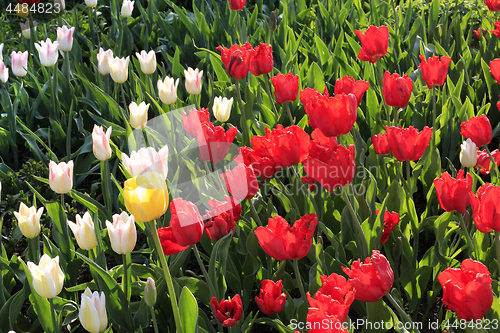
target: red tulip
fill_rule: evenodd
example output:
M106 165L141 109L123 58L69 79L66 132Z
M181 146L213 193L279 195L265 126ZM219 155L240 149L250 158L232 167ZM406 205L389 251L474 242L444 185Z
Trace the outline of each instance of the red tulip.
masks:
M500 38L500 22L498 21L497 20L494 24L495 30L494 30L490 32L499 38Z
M485 0L485 4L491 12L492 11L500 11L500 0Z
M238 11L244 9L246 2L246 0L229 0L229 5L231 10L236 11Z
M192 203L181 198L177 198L172 201L170 208L172 216L169 227L165 227L158 229L158 234L163 251L165 255L171 255L185 250L189 245L196 244L201 238L203 234L203 223L197 207Z
M263 280L261 283L262 288L260 290L259 296L254 298L260 311L265 314L268 315L276 314L282 311L285 305L286 301L286 294L282 292L283 285L281 280L274 282L271 280Z
M321 276L322 286L317 292L313 299L308 292L307 295L310 305L308 313L307 320L311 327L308 332L312 333L339 332L347 332L342 325L347 319L350 306L355 298L355 291L351 283L341 276L334 273L329 276ZM328 329L320 324L328 322Z
M228 49L222 46L219 46L215 49L221 51L221 59L224 64L227 71L230 75L236 79L240 79L244 78L248 74L249 68L249 63L252 52L252 47L248 42L241 47L237 44L235 44ZM242 1L234 0L236 2L240 2ZM243 8L244 6L244 0L243 2Z
M312 97L319 96L323 96L320 92L315 89L309 88L303 89L305 90L300 91L300 100L304 107L306 107L307 103L311 100ZM323 95L327 97L329 97L329 93L326 86L325 86Z
M497 106L497 110L500 111L500 101L498 101L496 105Z
M390 154L390 150L387 133L385 133L378 135L374 135L373 138L372 142L374 149L375 153L379 155L386 155Z
M316 183L315 179L307 176L303 176L301 179L302 182L308 184L309 184L309 190L312 192L314 192L316 188Z
M217 298L215 297L212 298L210 303L215 316L222 324L223 327L228 327L235 326L240 318L242 317L243 311L243 307L241 299L238 293L230 300L223 300L219 303L217 302Z
M273 129L271 133L267 127L265 136L253 136L251 139L251 143L255 151L262 156L272 158L276 163L276 165L283 167L289 167L303 161L308 155L310 144L310 137L303 129L295 125L285 128L281 125L278 125L276 129Z
M316 180L326 189L332 193L337 187L346 185L352 182L355 174L356 165L355 162L355 146L350 144L349 149L339 145L331 147L321 144L314 140L309 151L309 157L303 161L304 169L308 176Z
M443 173L440 178L435 179L434 181L437 197L441 207L444 211L451 212L456 211L462 214L464 214L470 203L468 194L472 188L472 178L469 173L464 179L464 171L460 169L455 180L446 172Z
M486 313L491 307L493 302L492 281L490 274L486 266L480 262L471 259L467 259L462 262L460 269L454 268L446 268L445 271L438 275L438 279L443 288L443 296L442 300L448 309L456 312L457 317L461 320L470 321L472 318L476 321L482 319Z
M224 181L228 190L233 196L236 200L244 200L253 198L259 189L259 185L256 177L254 173L253 168L242 163L236 166L233 170L229 170L220 176Z
M291 72L286 75L280 73L276 76L270 78L274 87L274 92L277 104L282 104L286 102L294 102L297 98L299 87L299 76L297 75L293 76Z
M277 260L284 260L301 259L308 254L312 244L312 239L318 220L316 214L309 214L302 217L291 227L285 219L278 215L269 219L267 227L259 227L254 231L259 243L266 253Z
M500 84L500 59L495 59L490 62L490 72L497 82L498 83Z
M365 92L369 89L369 82L361 80L356 81L351 76L345 76L341 79L337 79L335 85L335 90L334 88L335 95L340 95L342 94L347 95L351 93L355 95L357 100L357 106L359 106L363 97Z
M488 31L484 29L478 28L478 29L473 31L473 32L478 39L482 36L486 36L486 35Z
M34 4L37 4L41 1L39 0L18 0L16 1L20 4L28 4L30 6Z
M210 122L209 117L209 112L207 108L202 108L198 110L193 109L189 112L189 116L187 116L185 111L183 111L183 126L186 131L191 137L196 138L198 132L201 128L201 126L205 124Z
M386 130L388 137L388 141L390 150L396 159L401 162L404 161L415 161L421 158L426 149L429 144L432 133L432 128L424 127L423 131L420 132L412 126L408 128L403 129L400 127L393 127L386 126Z
M227 155L230 147L237 133L237 129L234 127L229 128L227 132L220 126L214 126L213 123L209 123L203 125L197 136L200 153L200 159L204 161L210 161L214 163L222 162Z
M438 56L434 56L430 58L426 61L424 55L420 55L421 63L418 68L422 70L422 78L427 85L430 90L435 86L442 86L446 79L449 65L452 59L443 55L440 60Z
M477 163L475 166L476 169L480 171L480 173L485 175L489 175L490 173L491 160L486 150L481 151L477 148ZM495 151L491 151L491 154L497 165L500 163L500 151L497 149L493 150Z
M372 256L365 259L364 263L361 263L359 259L351 264L351 269L342 266L342 270L350 277L350 281L356 291L355 299L366 302L377 302L389 291L394 281L394 275L389 262L385 256L378 251L372 251Z
M313 128L319 128L325 136L329 137L347 134L352 129L357 117L357 100L355 94L350 94L348 95L337 95L334 97L328 97L321 95L313 96L305 106L305 111L309 118L309 125Z
M363 61L368 61L374 63L383 56L387 53L389 38L389 31L387 26L378 27L371 25L364 34L360 30L355 30L356 34L361 41L362 47L358 55L358 58Z
M467 138L469 138L475 143L477 147L481 147L490 143L492 139L492 129L491 124L489 120L486 115L482 114L481 116L477 117L473 117L466 121L461 123L461 130L460 134Z
M384 214L384 218L383 231L381 238L381 243L384 244L388 241L390 234L394 229L397 224L399 223L400 219L399 214L395 212L390 212L386 210ZM376 215L378 215L380 210L376 209Z
M261 76L259 75L270 73L273 68L273 63L272 46L260 42L260 45L254 48L251 54L249 62L249 69L252 74L256 76Z
M406 73L402 78L398 73L391 74L386 71L383 79L383 93L384 99L387 105L392 107L403 108L407 106L409 101L410 96L412 92L413 86L413 82Z
M237 150L242 154L245 165L252 167L255 175L265 179L271 179L274 175L280 168L276 163L273 158L261 156L261 155L252 149L248 147L242 147Z
M210 200L208 204L213 211L207 211L207 214L203 216L205 223L205 231L211 240L217 241L221 238L227 235L231 231L234 235L235 226L240 217L241 211L241 204L236 200L228 196L224 196L226 202L220 202L214 199Z
M486 184L480 187L477 192L477 196L470 192L469 195L471 205L473 213L473 220L478 230L484 233L488 233L493 230L500 231L500 187L486 183Z

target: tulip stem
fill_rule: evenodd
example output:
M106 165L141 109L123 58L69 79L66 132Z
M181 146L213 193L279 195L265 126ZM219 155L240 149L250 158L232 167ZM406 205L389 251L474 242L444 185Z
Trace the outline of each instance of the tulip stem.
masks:
M154 306L150 306L150 309L153 323L154 331L155 333L159 333L158 326L157 327L157 322L155 313Z
M343 187L342 190L342 195L344 199L352 217L355 225L358 230L361 241L363 252L363 258L369 257L368 252L368 248L365 236L362 227L358 218L357 217L346 193L345 187Z
M192 247L194 253L200 267L206 280L207 280L212 296L217 298L217 295L213 284L207 272L200 255L198 250L196 244L193 244Z
M128 270L127 255L122 253L123 276L122 284L123 290L127 298L127 301L130 301L130 295L128 291L129 279L128 274Z
M239 83L239 79L236 79L236 88L238 99L239 106L242 117L244 122L243 131L244 136L243 145L245 145L245 146L250 144L250 138L248 126L244 108L243 107Z
M397 127L398 127L399 120L398 113L398 107L393 107L394 113L394 126Z
M180 315L177 303L177 299L174 288L172 280L166 260L161 245L159 238L158 233L156 226L156 220L148 222L148 223L152 232L156 250L158 254L165 278L167 286L175 321L176 329L178 332L182 332L182 329Z
M156 94L153 84L152 80L151 75L148 75L149 81L151 88L151 92L154 99L155 101L156 99Z
M252 199L250 199L248 200L250 207L250 208L255 220L259 227L262 227L263 225L261 220L259 216L253 203Z
M434 85L432 88L433 92L433 134L434 142L435 144L436 133L437 129L436 118L437 118L436 111L436 93Z
M420 333L420 332L417 327L409 317L400 306L392 296L389 292L386 292L385 295L389 300L391 304L395 307L397 311L404 320L409 323L412 323L411 327L416 333Z
M469 170L469 172L475 176L477 180L482 184L480 185L484 185L485 183L479 176L475 171L473 167L470 167Z
M499 173L498 166L495 160L492 156L490 151L487 145L486 144L485 148L487 152L490 159L493 163L496 175L496 179L495 183L498 183L499 181Z
M269 86L269 79L267 74L264 74L265 84L266 91L268 96L270 100L274 111L276 123L278 120L278 113L274 99L272 96Z
M48 298L48 299L50 306L51 316L54 332L55 333L60 331L60 328L58 324L56 319L56 315L53 300L53 298Z
M297 257L293 259L293 264L296 277L296 279L301 295L306 306L307 307L309 307L309 305L302 281L300 274Z
M463 230L466 240L470 249L474 255L472 256L474 260L474 258L476 253L476 250L473 242L470 236L466 226L464 222L462 214L457 212L461 229Z
M294 120L290 110L289 103L290 102L285 102L283 105L283 107L285 110L290 120L292 126L293 124L294 126Z
M381 65L379 59L379 57L376 57L376 62L379 75L380 82L379 83L379 87L383 87L383 75ZM390 126L390 113L389 106L386 104L385 99L383 96L383 92L381 92L382 96L382 100L384 103L385 108L386 112L387 122L387 126Z
M32 238L29 239L28 247L28 251L31 261L35 263L37 266L39 263L39 257L38 238L38 234L36 237Z
M109 168L109 164L108 160L104 161L101 161L101 175L102 189L108 218L111 219L112 208L111 197L110 175Z
M90 48L90 50L93 50L95 45L95 33L93 15L93 7L89 7L89 22L92 39L92 44Z
M500 233L499 231L495 231L495 242L496 248L497 262L499 274L500 277Z
M122 114L125 124L128 121L125 114L126 110L128 109L127 106L125 95L125 91L123 87L123 84L120 84L119 83L122 94L123 102L123 110Z

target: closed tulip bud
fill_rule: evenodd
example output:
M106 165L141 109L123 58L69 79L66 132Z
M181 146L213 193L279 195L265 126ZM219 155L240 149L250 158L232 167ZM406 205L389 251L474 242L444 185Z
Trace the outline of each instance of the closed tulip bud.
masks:
M54 5L56 9L57 10L61 12L62 11L64 11L66 7L65 6L65 0L54 0Z
M126 212L122 212L120 215L118 214L113 215L113 223L106 221L106 224L111 243L112 248L116 253L121 254L127 254L133 251L137 240L137 233L135 225L135 219L133 215L129 216Z
M63 27L58 27L57 30L57 40L59 44L59 49L65 52L67 52L71 51L73 44L73 35L75 28L76 27L73 27L69 29L64 25ZM55 0L58 1L64 1L62 0Z
M78 213L76 216L76 223L68 220L68 224L74 235L80 248L87 250L91 250L97 246L97 239L95 233L94 224L89 213L87 212L83 215L83 219Z
M203 75L203 71L200 72L197 68L194 71L193 69L189 67L188 70L184 71L186 82L185 80L185 85L186 89L189 93L193 95L197 95L201 93L201 89L202 83L201 79Z
M277 20L276 16L275 11L272 11L270 16L269 23L269 28L272 32L273 31L277 30Z
M166 212L169 202L169 195L163 175L157 172L146 172L136 177L132 178L125 181L123 193L124 201L127 210L134 215L135 219L139 222L148 222L160 217Z
M110 144L110 138L112 130L111 125L105 133L102 126L94 125L92 136L93 144L93 152L96 158L101 161L105 161L110 158L112 154Z
M32 238L37 237L41 230L40 219L44 209L43 207L39 208L38 212L34 206L29 208L23 203L20 204L19 212L14 212L15 217L18 221L18 225L23 235L28 238Z
M231 108L233 103L233 98L232 98L228 100L225 96L224 98L220 97L215 97L214 102L213 110L215 118L221 122L224 123L228 120L231 112Z
M461 164L465 167L469 168L475 166L477 162L477 156L476 145L470 138L466 140L461 144L461 151L459 156Z
M128 78L128 73L129 57L125 58L121 58L115 57L117 58L110 58L108 61L110 70L111 78L117 83L124 83Z
M67 193L72 189L73 183L73 161L69 161L68 163L62 162L57 165L54 161L50 161L49 166L49 185L53 191L60 194Z
M81 297L81 302L79 314L79 318L82 325L88 332L92 333L96 333L103 332L106 328L108 324L105 302L105 297L104 292L101 292L100 297L98 291L91 292L88 286Z
M54 298L61 292L64 282L64 274L59 265L59 255L52 259L45 253L40 259L39 265L37 265L32 262L27 263L28 268L33 278L33 287L40 296L46 298Z
M58 41L52 42L48 37L45 42L40 40L40 43L35 43L35 46L39 53L40 62L43 66L47 67L51 67L57 63L58 55L58 49L59 45Z
M29 39L31 38L30 25L29 19L27 19L25 23L20 23L20 25L22 32L24 38ZM35 21L34 20L33 25L36 32L36 30L37 22Z
M155 72L156 68L156 56L154 51L152 49L148 54L146 51L142 50L140 54L136 52L136 55L140 63L141 69L141 71L145 74L151 74Z
M106 75L110 73L109 60L113 59L113 52L110 48L106 51L104 51L101 47L100 50L98 54L97 55L98 65L98 69L101 75Z
M7 82L9 75L8 68L6 67L4 62L0 61L0 79L3 83Z
M18 77L23 77L27 74L28 60L28 51L22 52L21 51L17 52L17 53L13 51L11 55L12 60L11 64L12 68L12 72Z
M133 10L134 3L135 1L124 0L122 5L121 12L122 17L126 18L131 17Z
M178 78L175 82L174 79L167 76L164 80L165 81L158 80L157 87L158 87L159 95L160 98L163 103L170 105L176 102L177 96L177 88L179 83L179 79Z
M85 4L89 7L92 8L97 6L97 0L85 0Z
M150 106L150 104L146 104L145 102L141 102L138 106L136 102L132 102L129 106L130 116L130 125L135 129L141 129L145 128L147 123L148 117L148 110Z
M144 292L144 300L147 306L152 307L155 305L157 297L157 293L154 280L150 277L148 277L148 278L145 285Z

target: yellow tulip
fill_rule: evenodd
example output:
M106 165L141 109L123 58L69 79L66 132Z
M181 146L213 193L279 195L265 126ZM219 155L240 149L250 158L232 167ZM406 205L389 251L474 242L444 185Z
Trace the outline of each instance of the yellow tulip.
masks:
M125 205L127 209L135 218L139 222L148 222L160 217L166 212L169 202L168 190L166 186L165 179L162 174L155 172L145 172L136 177L128 179L125 183L123 194Z

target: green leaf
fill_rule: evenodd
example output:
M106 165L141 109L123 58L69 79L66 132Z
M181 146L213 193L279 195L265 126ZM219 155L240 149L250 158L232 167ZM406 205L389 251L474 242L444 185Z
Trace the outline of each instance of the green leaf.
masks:
M179 303L179 308L181 319L181 324L183 333L190 333L197 332L198 326L198 307L196 299L187 287L184 287L181 293Z

